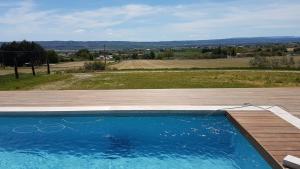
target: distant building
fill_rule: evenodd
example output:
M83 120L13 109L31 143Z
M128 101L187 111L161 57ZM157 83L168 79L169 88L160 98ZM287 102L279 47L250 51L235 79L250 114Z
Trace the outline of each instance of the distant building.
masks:
M296 48L287 48L287 52L294 52L294 49Z
M100 56L96 57L96 60L105 60L105 56L103 55L98 55ZM112 60L113 58L113 56L111 55L107 55L106 58L108 60Z

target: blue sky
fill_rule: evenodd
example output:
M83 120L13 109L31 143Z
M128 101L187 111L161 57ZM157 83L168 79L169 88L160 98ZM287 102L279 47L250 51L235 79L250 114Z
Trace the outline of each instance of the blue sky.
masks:
M300 0L142 0L36 0L0 0L0 41L25 40L72 40L93 41L97 40L130 41L155 41L178 40L192 40L213 39L237 37L278 36L300 36Z

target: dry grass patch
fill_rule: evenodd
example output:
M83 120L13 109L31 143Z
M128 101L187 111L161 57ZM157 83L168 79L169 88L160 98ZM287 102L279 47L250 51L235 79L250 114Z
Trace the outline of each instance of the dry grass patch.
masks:
M235 58L233 59L212 59L190 60L131 60L123 61L117 64L113 65L110 66L110 68L121 70L128 69L168 69L181 68L185 69L194 68L246 68L251 66L249 64L250 58Z

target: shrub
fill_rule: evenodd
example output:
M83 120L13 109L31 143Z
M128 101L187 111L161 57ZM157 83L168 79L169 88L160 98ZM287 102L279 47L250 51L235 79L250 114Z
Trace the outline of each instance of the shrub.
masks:
M96 62L85 62L84 65L84 70L87 71L94 71L101 70L105 70L105 64L103 62L99 61L94 61Z
M254 58L250 60L250 65L256 67L260 68L264 68L269 67L269 63L266 57L256 56Z
M167 50L163 53L163 57L169 59L174 57L174 52L171 50Z
M166 59L170 59L174 57L174 52L172 50L168 49L169 50L165 50L161 52L157 55L156 56L155 60L156 59L161 59L159 60Z
M279 68L295 68L295 62L293 57L287 58L289 57L285 56L269 58L258 56L257 56L250 60L250 65L254 67L263 68L270 68L274 69Z
M293 66L296 64L294 58L292 57L290 57L289 62L290 65Z
M113 55L113 58L116 62L120 62L121 61L121 57L118 55Z

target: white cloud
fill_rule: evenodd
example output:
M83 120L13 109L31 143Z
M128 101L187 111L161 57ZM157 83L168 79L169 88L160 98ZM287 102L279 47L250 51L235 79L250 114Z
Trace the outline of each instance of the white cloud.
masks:
M78 29L74 30L74 33L81 33L85 32L85 29Z
M19 40L23 39L36 40L135 40L139 41L193 39L200 39L219 38L237 36L284 35L300 35L300 21L298 16L300 16L300 2L294 1L276 1L276 3L270 3L270 0L266 0L245 4L241 2L213 3L203 3L184 5L159 5L153 6L141 4L131 4L120 6L104 7L88 10L72 11L67 12L59 10L39 10L38 5L38 1L30 0L24 0L17 3L11 4L7 4L8 10L4 11L0 16L0 37L5 38L0 40ZM5 3L0 3L0 7L5 5Z
M127 6L116 7L112 7L102 8L94 10L77 12L67 14L60 16L56 16L55 19L56 20L62 24L66 25L71 27L79 25L84 28L104 28L111 27L113 26L122 24L131 20L136 19L140 17L147 16L153 14L154 9L150 6L142 5L125 5Z

